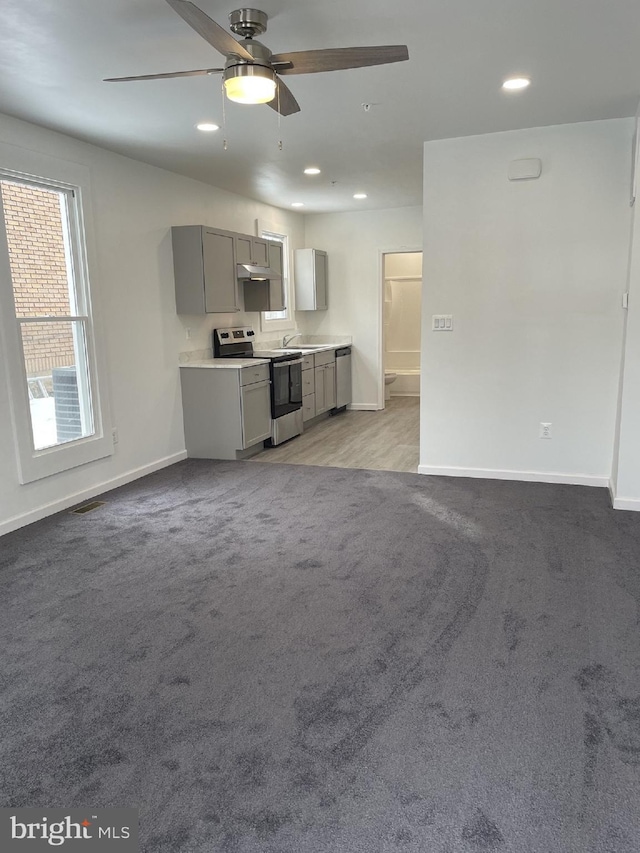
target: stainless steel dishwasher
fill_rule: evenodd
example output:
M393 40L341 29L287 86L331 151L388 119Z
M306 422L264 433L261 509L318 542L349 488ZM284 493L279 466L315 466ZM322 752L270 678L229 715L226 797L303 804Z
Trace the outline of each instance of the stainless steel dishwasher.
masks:
M351 403L352 399L351 356L351 347L343 347L336 350L336 405L332 412L332 414L345 410L347 405Z

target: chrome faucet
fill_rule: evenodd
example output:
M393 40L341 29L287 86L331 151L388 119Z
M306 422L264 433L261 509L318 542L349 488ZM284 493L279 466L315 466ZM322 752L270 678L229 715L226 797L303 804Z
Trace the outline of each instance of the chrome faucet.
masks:
M286 334L283 338L282 345L283 348L287 347L291 342L293 340L298 337L302 337L302 333L296 333L288 337Z

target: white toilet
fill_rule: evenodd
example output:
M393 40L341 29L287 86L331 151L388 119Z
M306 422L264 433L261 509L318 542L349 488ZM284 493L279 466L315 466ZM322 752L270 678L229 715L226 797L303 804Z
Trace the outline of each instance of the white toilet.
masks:
M391 391L390 386L397 378L397 373L390 371L385 371L385 400L390 400L391 396Z

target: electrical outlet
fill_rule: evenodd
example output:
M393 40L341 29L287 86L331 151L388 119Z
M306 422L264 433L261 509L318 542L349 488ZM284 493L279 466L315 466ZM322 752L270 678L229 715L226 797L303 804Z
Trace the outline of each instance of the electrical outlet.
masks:
M112 441L115 446L116 443L117 445L119 440L117 428L113 428L112 431Z
M542 439L552 439L552 423L547 423L541 422L539 430L539 437Z

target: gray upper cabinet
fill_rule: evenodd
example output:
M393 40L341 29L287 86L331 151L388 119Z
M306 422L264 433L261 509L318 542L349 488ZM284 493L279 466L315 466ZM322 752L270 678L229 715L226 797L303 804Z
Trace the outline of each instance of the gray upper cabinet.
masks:
M327 253L317 249L296 249L295 254L295 278L296 310L323 310L327 309L328 276L327 271Z
M285 308L284 286L282 278L265 281L244 281L244 289L245 311L279 311ZM266 244L268 252L268 266L273 270L281 274L283 269L283 248L282 243L275 241L261 241Z
M278 280L274 279L269 282L270 289L269 298L269 311L280 311L285 309L284 279ZM268 251L269 267L273 270L283 275L283 244L277 241L268 241Z
M254 237L248 235L236 234L236 258L238 264L250 264L263 267L269 267L269 256L268 241L262 238Z
M177 226L172 228L172 237L177 313L182 314L232 313L240 310L236 269L235 246L236 233L199 226Z

